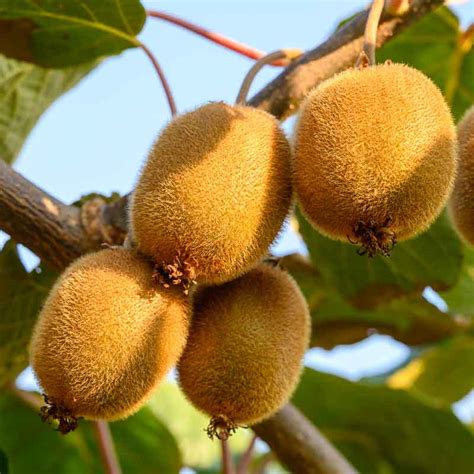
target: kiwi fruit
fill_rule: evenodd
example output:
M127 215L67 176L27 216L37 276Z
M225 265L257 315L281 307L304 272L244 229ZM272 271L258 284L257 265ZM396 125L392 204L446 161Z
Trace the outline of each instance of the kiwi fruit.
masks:
M221 102L206 104L193 111L177 117L164 129L152 148L132 196L130 210L130 224L132 236L139 250L153 259L157 266L157 273L165 285L180 284L184 286L194 281L207 284L219 284L243 274L259 261L277 235L289 210L292 198L290 149L289 144L276 119L266 112L246 106L231 106Z
M457 164L457 143L455 127L450 110L439 90L430 79L417 70L401 64L387 63L379 65L345 71L322 83L309 93L302 106L295 130L294 143L295 190L302 210L314 227L329 238L360 244L359 253L388 255L396 241L406 240L426 230L440 213L446 203L454 182Z
M469 244L474 245L474 106L472 106L464 115L458 126L459 152L459 168L450 202L449 211L456 228L463 239Z
M56 418L59 422L59 430L64 433L74 429L79 417L110 420L124 418L138 410L151 392L177 361L185 345L190 321L188 303L181 291L168 291L153 282L151 264L131 251L119 247L83 256L68 267L51 290L37 321L30 345L30 361L39 384L46 394L47 406L42 408L42 416L46 419Z
M309 343L310 319L307 304L294 280L282 269L261 263L244 276L220 286L198 288L194 298L194 314L187 345L178 364L179 383L184 393L194 406L212 417L207 434L224 439L240 425L251 425L270 416L288 400L296 386L300 376L302 358Z

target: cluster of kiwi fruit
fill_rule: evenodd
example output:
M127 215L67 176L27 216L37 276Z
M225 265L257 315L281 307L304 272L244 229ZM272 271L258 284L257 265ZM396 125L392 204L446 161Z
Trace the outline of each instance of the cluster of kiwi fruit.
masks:
M301 370L301 361L309 342L309 311L303 295L291 277L272 263L264 263L268 248L278 233L289 212L292 201L291 159L290 146L276 119L266 112L245 106L210 103L172 120L154 144L130 201L130 246L106 249L80 258L65 271L50 293L35 328L31 344L31 364L48 402L41 413L45 420L58 419L58 430L65 433L75 428L79 417L111 420L126 417L138 409L171 368L177 364L181 387L190 400L211 417L209 436L227 437L237 426L251 424L269 416L286 402L297 384Z
M31 342L31 363L48 402L41 415L46 419L57 418L62 433L75 427L78 417L112 419L124 418L138 409L172 366L177 365L180 386L190 401L210 416L209 435L225 438L238 426L254 424L270 416L289 399L299 379L302 358L308 345L310 320L307 304L292 277L265 257L291 209L294 189L300 206L314 227L329 237L358 244L362 253L388 255L397 240L408 239L425 230L441 212L453 187L457 165L457 137L450 111L437 87L421 72L401 64L386 64L357 68L339 74L310 91L301 108L291 148L275 117L249 106L210 103L173 119L153 145L130 202L130 247L106 249L83 257L69 266L52 290L40 314ZM461 154L470 155L461 168L452 213L461 231L473 224L473 113L460 126L460 136L469 136Z

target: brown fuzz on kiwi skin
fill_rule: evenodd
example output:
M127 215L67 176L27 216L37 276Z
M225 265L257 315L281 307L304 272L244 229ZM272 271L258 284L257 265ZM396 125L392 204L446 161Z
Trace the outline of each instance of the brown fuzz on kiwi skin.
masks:
M37 321L30 346L30 361L39 384L47 395L46 404L41 411L41 416L45 421L58 420L61 433L75 428L78 417L112 420L124 418L138 410L151 392L176 363L184 347L190 324L190 307L182 292L175 290L165 290L151 279L153 270L148 261L129 250L113 248L84 256L67 268L51 291Z
M458 126L459 152L459 168L452 195L450 200L449 211L453 223L459 234L466 243L474 246L474 106L472 106L464 115Z
M265 264L261 264L243 276L220 286L198 288L194 296L194 314L188 342L178 365L179 384L187 397L196 407L210 416L211 421L207 431L209 436L225 439L239 426L252 425L272 415L289 399L298 382L302 368L301 362L309 342L310 320L307 304L297 285L287 273L279 268Z
M419 71L401 64L388 63L343 72L324 82L309 94L302 106L294 137L295 191L303 211L315 228L330 238L358 244L361 248L358 253L372 256L379 253L387 256L396 242L411 238L427 229L440 213L446 203L454 181L457 163L457 143L454 123L449 108L437 87Z
M170 286L179 285L189 287L193 281L206 284L219 284L237 277L247 271L262 258L279 231L289 211L292 199L290 146L275 117L263 111L245 106L232 106L222 103L209 103L193 111L177 117L164 129L151 150L132 197L130 209L130 228L138 249L156 262L158 280Z

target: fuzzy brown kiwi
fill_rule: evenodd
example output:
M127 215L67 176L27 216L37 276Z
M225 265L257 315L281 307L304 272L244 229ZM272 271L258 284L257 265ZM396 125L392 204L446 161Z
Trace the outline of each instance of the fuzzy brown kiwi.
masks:
M300 376L302 358L308 345L310 329L310 319L307 304L294 280L280 268L261 264L243 276L222 286L199 288L195 296L193 320L187 345L178 365L179 383L186 396L197 408L211 416L208 435L226 438L238 425L251 425L271 415L288 400L296 386Z
M42 409L43 419L58 418L60 431L66 432L74 428L78 417L112 420L124 418L139 409L150 393L177 361L185 345L190 321L188 303L182 292L165 290L151 280L152 268L149 263L129 250L114 248L83 256L68 267L51 290L35 326L30 346L30 361L39 384L46 394L47 406Z
M289 211L292 197L290 146L276 119L266 112L245 106L230 106L223 103L210 103L174 119L162 132L152 148L131 200L130 222L133 237L140 251L153 258L157 265L157 274L164 284L185 284L194 280L201 283L216 284L230 280L242 274L258 262L274 239Z
M303 211L317 230L331 238L359 244L363 252L388 254L397 240L409 239L427 229L443 209L453 185L457 162L457 141L452 115L441 93L431 80L415 69L399 64L386 64L345 71L322 83L309 94L302 107L295 131L295 190Z
M472 106L464 115L458 126L459 150L459 168L450 202L449 208L451 217L461 237L469 244L474 245L474 106Z

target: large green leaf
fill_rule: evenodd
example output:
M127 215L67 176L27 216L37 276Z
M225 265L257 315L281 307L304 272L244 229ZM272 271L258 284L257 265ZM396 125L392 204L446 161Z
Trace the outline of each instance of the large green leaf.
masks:
M55 100L75 85L81 79L92 70L96 63L90 63L75 67L61 70L49 70L25 62L9 59L0 54L0 158L11 164L20 151L27 136L41 115L51 104Z
M14 379L18 373L28 365L28 354L27 349L32 329L41 305L47 295L55 276L52 272L40 268L30 273L26 272L18 256L15 244L9 240L5 245L0 253L0 386Z
M326 238L317 232L299 212L298 215L301 233L308 248L312 261L328 283L335 288L357 308L371 308L395 298L418 293L428 285L437 290L448 289L457 282L460 274L463 256L461 243L444 214L424 233L416 238L397 244L390 257L376 256L372 258L357 255L355 246Z
M9 394L0 395L0 445L7 455L9 460L9 466L12 474L28 474L32 473L41 474L90 474L100 471L99 459L85 438L84 431L78 430L70 435L64 436L53 430L51 426L41 422L39 417L33 408Z
M323 300L321 306L311 312L313 325L312 344L329 349L337 344L349 344L364 339L375 332L392 336L399 341L409 345L419 345L441 340L461 331L465 328L456 317L443 312L420 296L416 296L393 300L379 306L373 310L359 310L351 306L338 295L334 293Z
M474 387L474 337L470 335L463 335L443 342L424 352L404 367L392 374L387 380L387 385L393 388L405 389L429 401L441 406L448 406L467 395Z
M466 34L460 31L458 18L448 9L443 7L438 9L410 27L381 48L377 54L377 58L379 62L389 59L393 61L408 64L422 71L432 79L440 88L444 94L456 118L459 118L474 101L474 51L472 47L472 42L474 31Z
M154 414L149 408L144 407L136 414L124 420L111 423L111 430L115 443L119 459L124 473L131 473L150 474L161 473L178 474L182 466L181 453L176 440L168 428Z
M196 468L207 468L220 463L220 447L218 443L209 439L205 431L210 418L196 410L186 399L175 383L166 383L161 385L159 389L149 402L149 407L160 419L164 421L176 438L183 454L184 465ZM229 441L233 454L243 453L249 442L251 434L248 430L240 429Z
M78 65L108 55L118 54L126 48L135 47L140 44L136 37L144 25L146 14L139 0L79 0L75 1L53 0L0 0L0 18L4 18L3 27L4 33L0 35L0 52L15 58L34 62L42 66L57 68ZM12 47L12 42L23 47Z
M305 414L319 428L337 445L346 446L344 450L350 459L361 472L366 472L357 456L352 456L346 445L352 444L356 453L360 451L356 446L363 446L366 453L373 453L373 472L382 472L374 468L382 460L391 466L394 473L413 474L471 474L474 469L474 435L449 410L435 408L425 404L405 391L391 389L384 386L376 386L350 382L341 378L307 369L292 400Z
M81 420L78 430L65 436L60 434L49 425L41 422L35 409L10 394L3 394L0 398L0 445L8 457L12 474L77 474L94 474L104 471L98 449L96 436L91 423ZM124 473L179 473L181 466L181 458L176 442L170 432L148 409L144 408L127 420L111 423L111 429L120 462Z
M312 319L312 345L329 349L341 344L351 344L359 341L376 332L389 335L404 343L412 345L424 344L446 338L467 328L466 322L462 321L459 317L441 311L435 306L427 301L420 293L403 297L382 303L373 309L361 309L353 306L325 281L322 276L311 264L308 260L296 253L285 257L281 260L280 265L291 273L304 293L308 303Z
M474 317L474 247L466 245L464 247L464 261L461 276L457 284L451 289L440 294L449 307L450 311Z

